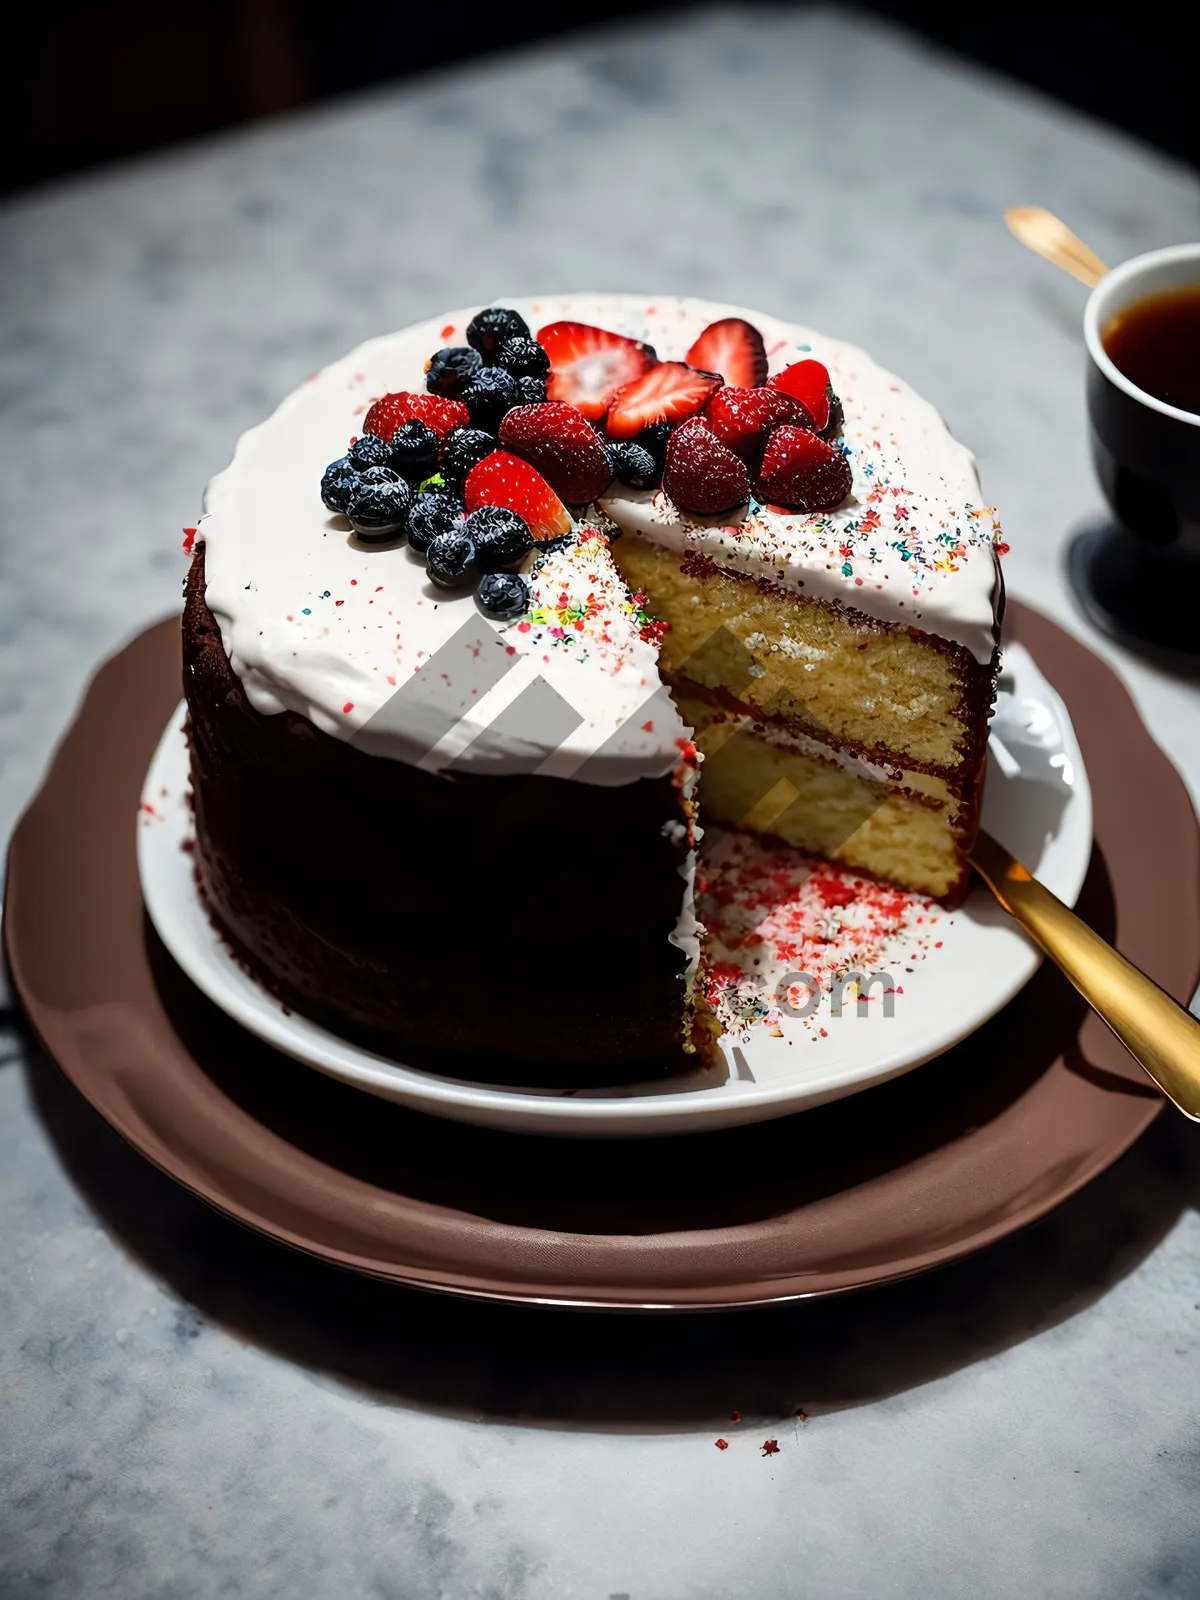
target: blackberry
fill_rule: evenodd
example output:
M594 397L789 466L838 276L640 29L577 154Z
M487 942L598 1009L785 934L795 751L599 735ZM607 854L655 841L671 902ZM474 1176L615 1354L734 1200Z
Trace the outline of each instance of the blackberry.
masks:
M495 360L500 346L507 340L513 338L530 338L530 330L523 318L514 310L502 308L487 308L476 315L467 327L466 336L469 345L480 352L485 362L491 363Z
M426 389L430 392L451 398L459 398L463 389L483 366L483 359L477 350L464 346L443 348L434 354L426 369Z
M479 568L485 572L496 572L517 564L533 547L534 541L527 524L519 515L503 507L485 504L467 518L464 528L473 543Z
M505 572L489 572L482 578L477 594L477 603L484 614L498 621L511 621L522 615L529 609L531 590L524 578L517 574Z
M410 546L419 553L426 554L436 536L453 530L465 518L465 509L461 500L451 494L433 492L419 495L412 504L408 519L408 536Z
M665 461L667 445L673 427L668 422L652 423L642 430L632 442L649 452L659 465L660 473Z
M648 450L633 440L611 445L609 451L615 476L620 483L635 489L657 488L662 481L663 464Z
M390 446L382 437L369 433L365 433L354 442L350 449L348 458L355 468L361 471L373 466L388 465L390 456Z
M527 337L513 337L505 340L500 346L494 362L518 379L527 377L545 380L550 370L549 356L536 341Z
M504 415L520 402L520 392L517 380L501 367L484 367L465 388L460 398L467 407L474 427L484 429L494 433Z
M526 376L518 379L519 397L518 404L522 406L545 403L547 399L547 389L545 381L539 378Z
M429 548L427 556L427 571L432 582L443 588L464 588L471 582L476 572L476 551L471 539L463 530L444 532L436 536Z
M394 433L390 445L389 465L396 471L409 478L420 479L432 472L436 466L439 450L438 435L424 423L414 418L402 424Z
M450 484L460 486L472 467L500 448L495 434L472 428L459 428L451 431L443 441L440 457L440 470Z
M347 515L359 538L365 542L384 541L392 538L402 530L408 516L412 495L411 487L396 473L387 467L373 467L361 476L358 493L348 506Z
M327 508L334 513L345 513L351 501L360 490L359 476L348 454L328 466L321 480L321 498Z

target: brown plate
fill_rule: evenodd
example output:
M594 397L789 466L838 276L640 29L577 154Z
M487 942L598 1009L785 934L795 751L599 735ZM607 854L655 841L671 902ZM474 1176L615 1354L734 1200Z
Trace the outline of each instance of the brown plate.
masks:
M1038 1217L1114 1161L1156 1116L1162 1103L1131 1061L1055 970L1044 968L1004 1011L948 1054L883 1086L814 1111L746 1128L657 1140L551 1141L436 1120L342 1086L257 1042L204 999L168 958L143 915L135 857L135 818L144 771L179 694L178 624L172 620L149 630L100 671L10 849L5 935L13 977L35 1031L79 1091L145 1156L219 1209L283 1242L352 1268L408 1283L471 1295L608 1307L695 1308L740 1305L838 1292L914 1273L969 1253ZM1013 604L1008 624L1068 703L1093 787L1096 846L1078 908L1088 921L1182 1001L1190 997L1200 972L1200 836L1183 783L1145 729L1119 680L1087 649L1038 613Z

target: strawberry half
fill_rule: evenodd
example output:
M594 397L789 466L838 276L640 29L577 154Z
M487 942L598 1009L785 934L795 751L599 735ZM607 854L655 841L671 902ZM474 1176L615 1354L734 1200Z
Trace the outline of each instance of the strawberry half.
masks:
M523 518L536 541L547 541L571 532L572 522L566 508L542 475L526 461L504 451L496 451L483 459L467 475L464 487L464 501L468 513L487 505L503 506Z
M802 402L812 417L814 430L822 434L829 425L832 407L836 401L839 419L842 411L833 391L828 370L821 362L811 359L792 364L768 380L769 387L791 395Z
M590 422L602 418L608 410L614 394L623 386L633 381L655 364L657 357L651 347L638 341L583 323L564 321L542 327L536 338L550 360L551 370L547 380L548 399L574 405Z
M741 505L749 498L750 480L745 463L711 431L702 418L697 417L687 421L672 433L667 444L663 488L680 509L699 515L715 515Z
M561 499L573 505L593 500L607 488L612 478L612 465L600 436L576 407L559 401L518 407L508 412L501 422L498 435L505 448L532 464Z
M803 403L779 389L735 387L726 385L714 391L703 413L705 422L719 440L743 459L753 471L759 467L770 431L785 424L812 428L812 419Z
M662 362L620 390L614 398L606 422L606 431L612 440L632 439L646 427L658 423L677 424L698 413L722 380L714 375L696 370L681 362Z
M846 456L810 430L785 424L773 432L768 440L754 490L760 500L787 508L807 512L833 509L844 501L851 488L851 468Z
M690 348L685 359L693 367L720 375L726 384L749 388L762 386L767 379L768 360L762 335L754 326L740 318L725 318L707 326Z
M399 391L384 396L373 404L364 418L363 431L389 440L403 423L415 419L424 423L442 439L455 428L470 426L470 415L466 406L459 401L432 394Z

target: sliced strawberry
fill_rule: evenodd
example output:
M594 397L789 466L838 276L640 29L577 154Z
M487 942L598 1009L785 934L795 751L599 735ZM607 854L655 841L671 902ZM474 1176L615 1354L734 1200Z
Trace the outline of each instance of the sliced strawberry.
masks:
M726 385L714 391L703 413L704 420L718 439L742 458L754 472L760 464L769 433L778 426L789 423L799 427L811 427L813 421L803 403L779 389L735 387Z
M677 424L698 413L721 382L720 377L697 371L681 362L662 362L620 390L614 398L605 425L609 437L615 440L630 440L648 426L658 423Z
M389 440L403 423L415 419L424 423L442 439L455 428L469 426L471 418L466 406L459 401L432 394L400 391L386 395L371 406L364 419L363 431Z
M663 488L680 509L700 515L714 515L741 505L749 498L750 479L744 462L711 431L702 418L696 417L685 422L671 434L667 446Z
M762 335L754 326L740 318L724 318L707 326L690 348L685 359L693 367L720 375L726 384L749 388L764 385L767 376L768 360Z
M500 442L510 451L532 464L562 499L571 504L582 504L602 494L612 480L612 465L600 436L577 408L563 402L547 402L514 408L502 420L499 430Z
M573 523L566 508L542 475L527 462L505 451L496 451L483 459L467 475L464 488L464 499L468 514L485 505L503 506L525 519L533 539L540 541L550 540L570 532Z
M755 487L756 494L762 501L805 512L833 509L844 501L851 488L851 468L846 456L810 430L785 424L770 434Z
M537 340L549 358L552 367L546 383L549 400L573 404L590 422L604 417L617 390L636 379L656 363L657 357L651 347L632 339L582 323L563 321L548 325L539 331Z
M828 370L821 362L810 359L795 363L768 379L768 386L789 394L801 401L810 413L815 431L822 434L827 430L831 416L831 409L835 404L840 425L841 407L833 391Z

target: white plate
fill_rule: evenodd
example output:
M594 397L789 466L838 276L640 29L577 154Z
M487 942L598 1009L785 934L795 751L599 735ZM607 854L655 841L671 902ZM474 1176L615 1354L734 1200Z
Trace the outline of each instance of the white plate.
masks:
M718 1128L780 1116L866 1089L923 1063L968 1035L1009 1001L1037 969L1040 954L980 886L954 913L912 897L901 897L896 929L878 937L863 932L882 919L870 885L849 908L811 911L818 883L789 851L771 850L771 865L787 864L797 894L762 927L770 938L754 947L768 976L760 992L773 999L781 972L817 966L793 947L801 935L827 962L856 957L863 971L891 974L893 994L877 979L864 1006L844 998L839 1015L827 985L811 1015L786 1015L764 1002L752 1008L769 1013L721 1040L725 1066L618 1089L553 1092L486 1086L415 1070L361 1048L282 1006L235 962L209 922L194 885L183 706L165 731L147 777L139 825L139 866L146 905L160 937L178 964L208 997L248 1030L300 1061L369 1092L452 1119L535 1133L628 1136ZM992 739L984 824L1066 903L1073 904L1084 881L1092 843L1091 798L1082 760L1065 707L1022 646L1008 648ZM714 880L726 891L735 890L738 864L764 854L763 847L728 834L717 847ZM795 1012L814 1004L803 985L781 990ZM731 958L745 963L750 953L734 951ZM759 918L743 915L744 932Z

